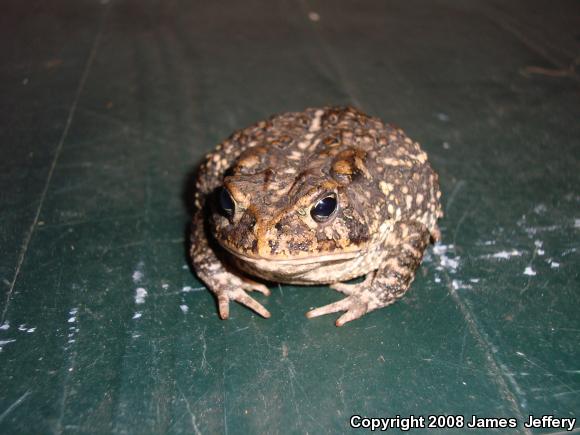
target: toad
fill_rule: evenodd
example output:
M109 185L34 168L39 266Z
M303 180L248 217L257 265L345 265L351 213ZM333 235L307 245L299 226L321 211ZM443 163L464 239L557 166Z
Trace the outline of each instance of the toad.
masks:
M269 311L247 293L255 290L269 296L269 288L251 278L257 277L270 282L306 285L326 284L345 295L343 299L307 312L308 318L343 311L335 323L339 327L369 312L393 303L402 297L409 288L428 245L441 237L436 221L442 216L438 177L432 168L424 151L400 129L351 107L324 107L277 115L234 133L206 156L197 173L191 241L191 257L196 274L216 296L220 318L228 319L230 301L239 302L266 318L270 317ZM346 282L357 277L365 277L359 283Z

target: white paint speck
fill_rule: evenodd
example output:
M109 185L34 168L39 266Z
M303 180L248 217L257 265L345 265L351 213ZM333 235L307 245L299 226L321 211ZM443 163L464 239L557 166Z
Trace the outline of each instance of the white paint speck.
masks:
M19 324L18 330L21 331L27 331L28 327L27 328L26 324L21 324L20 326Z
M137 312L133 315L132 319L138 319L142 317L142 313L141 312Z
M439 283L441 282L441 278L439 276L435 276L434 281L436 282L434 283Z
M35 327L33 327L26 330L27 333L31 333L36 332L34 331L38 328Z
M447 142L443 142L443 145L442 143L443 148L447 150L450 149L450 144Z
M559 262L551 261L550 260L550 264L551 268L558 268L560 267L560 263Z
M67 321L70 325L68 328L68 332L67 336L68 340L65 349L69 349L72 344L75 343L75 335L79 332L79 328L76 325L77 320L78 308L74 307L69 310L69 317ZM34 332L30 330L26 332Z
M313 11L312 11L308 13L308 17L310 21L314 22L318 22L320 20L320 16L317 12Z
M537 248L541 248L543 246L543 242L539 240L535 240L534 243L534 244Z
M547 208L545 204L540 204L535 207L534 208L534 212L537 214L541 214L547 211Z
M132 275L132 279L134 284L138 284L143 282L144 276L143 270L144 266L144 262L143 261L139 261Z
M527 266L524 271L524 274L530 276L535 276L537 274L535 270L533 270L531 266Z
M3 346L4 346L11 343L15 342L17 340L12 339L10 340L0 340L0 352L4 351L3 350Z
M580 219L576 218L574 224L574 228L580 228Z
M482 243L486 246L495 245L496 243L496 241L494 240L489 240Z
M470 282L475 283L477 283L481 280L478 278L472 278L471 277Z
M193 288L189 286L184 286L181 291L185 293L191 292L195 292L205 290L205 287L199 287Z
M437 119L442 122L448 122L450 119L449 115L445 114L447 113L440 112L436 114Z
M169 288L169 284L165 283L163 283L162 286L163 289L166 290Z
M513 249L515 250L507 251L500 251L496 253L490 255L486 255L482 257L484 258L507 259L508 259L515 256L521 256L523 252Z
M525 227L523 228L526 233L531 236L533 236L539 233L544 232L548 232L555 231L561 228L560 226L556 225L549 225L551 226L530 227Z
M451 271L455 272L459 265L459 261L456 259L452 259L445 256L441 256L441 261L440 263L443 268L447 268L451 269Z
M3 323L0 327L0 330L8 330L10 327L10 325L8 321L5 321L4 324Z
M140 283L143 279L144 275L142 271L137 270L133 272L132 278L134 283L136 284Z
M537 253L539 256L543 256L545 253L546 252L542 249L537 249Z
M440 270L446 270L451 273L455 273L459 267L459 263L460 257L458 256L453 257L453 258L448 255L448 252L454 248L454 245L436 244L433 248L433 252L439 262L439 266L435 269Z
M189 311L189 307L188 306L183 304L184 305L180 305L180 308L181 310L184 314L188 312Z
M185 263L182 267L183 270L187 270L188 269L188 265L186 264Z
M148 294L146 289L140 287L135 290L135 303L138 304L142 304L145 302L145 298L146 298Z
M452 287L454 290L465 289L471 289L472 287L470 285L466 284L459 280L452 280Z
M438 243L433 246L433 251L436 255L440 255L446 253L449 249L453 249L454 246L452 245L447 245Z

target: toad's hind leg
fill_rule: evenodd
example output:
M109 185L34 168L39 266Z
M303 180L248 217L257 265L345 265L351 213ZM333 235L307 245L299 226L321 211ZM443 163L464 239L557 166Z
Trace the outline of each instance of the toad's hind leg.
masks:
M332 285L333 288L347 295L343 300L309 311L306 315L310 318L341 311L346 311L336 322L336 326L341 326L348 322L361 317L366 313L391 304L403 296L408 289L415 275L415 271L421 262L424 251L429 242L431 236L427 228L420 222L398 223L385 242L384 249L386 254L379 268L374 272L369 273L363 282L356 284L337 283Z

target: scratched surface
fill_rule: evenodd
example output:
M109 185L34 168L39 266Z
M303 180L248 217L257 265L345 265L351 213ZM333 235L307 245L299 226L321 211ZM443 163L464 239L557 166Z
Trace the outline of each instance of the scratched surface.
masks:
M574 69L579 53L580 10L577 2L482 2L469 8L459 1L419 2L292 1L219 3L178 0L55 1L4 2L0 16L0 280L0 433L322 433L347 431L350 415L379 416L445 414L516 417L520 425L509 433L557 433L563 429L525 429L522 425L530 414L580 418L580 79ZM230 132L273 113L330 103L349 103L400 126L424 146L441 177L446 217L442 222L443 244L430 249L411 291L403 301L337 330L329 316L306 321L304 312L340 298L328 288L273 287L272 297L260 299L274 316L267 321L236 305L228 322L218 321L213 299L191 273L186 256L188 180L197 159Z

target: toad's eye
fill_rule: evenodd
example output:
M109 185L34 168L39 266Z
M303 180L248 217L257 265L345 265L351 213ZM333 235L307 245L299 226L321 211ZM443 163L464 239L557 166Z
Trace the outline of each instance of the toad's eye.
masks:
M330 218L337 209L337 199L336 194L333 193L319 200L312 208L310 212L312 217L315 221L320 223L324 222Z
M225 216L230 217L234 214L235 209L235 205L233 200L230 194L226 188L222 187L220 190L218 199L219 201L219 207L221 211Z

